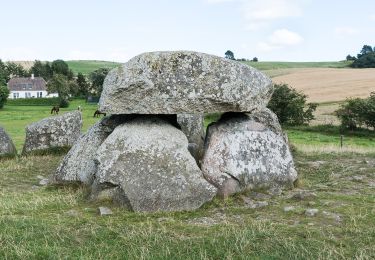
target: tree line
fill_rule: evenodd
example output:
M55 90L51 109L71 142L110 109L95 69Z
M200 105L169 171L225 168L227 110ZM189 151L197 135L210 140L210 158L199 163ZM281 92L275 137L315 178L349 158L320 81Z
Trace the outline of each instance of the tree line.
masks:
M373 47L369 45L364 45L361 50L360 53L359 52L355 58L355 56L347 55L346 60L349 61L353 61L353 62L350 66L354 68L375 68L375 46Z
M60 106L64 107L68 106L70 98L75 97L86 98L90 95L95 96L100 96L104 80L109 71L109 68L100 68L92 72L87 76L81 73L75 75L66 62L60 59L52 62L42 62L37 59L29 70L24 69L22 66L13 62L3 62L0 58L0 109L3 106L9 94L9 90L7 89L6 84L12 77L30 77L31 73L36 77L41 77L45 79L47 83L47 91L50 93L58 93L60 100Z

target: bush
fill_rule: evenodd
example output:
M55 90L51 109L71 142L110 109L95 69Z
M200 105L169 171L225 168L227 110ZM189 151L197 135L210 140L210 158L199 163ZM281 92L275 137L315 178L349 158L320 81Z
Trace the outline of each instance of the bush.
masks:
M345 103L341 105L340 109L336 111L336 115L337 115L341 122L341 128L348 129L352 130L363 127L371 128L375 129L375 92L372 92L369 98L363 99L358 98L352 99L347 99Z
M65 99L59 99L59 107L61 108L65 108L69 107L69 101Z
M9 91L7 87L5 86L0 86L0 109L3 108L4 105L7 101L7 99L9 95Z
M317 104L313 103L306 103L307 96L301 93L290 87L286 84L274 84L274 92L268 105L268 108L272 110L277 116L281 124L294 126L299 125L307 124L314 118L313 113L316 110Z
M22 106L52 106L59 105L60 103L60 98L56 97L52 98L36 98L16 99L9 99L7 103L7 105Z

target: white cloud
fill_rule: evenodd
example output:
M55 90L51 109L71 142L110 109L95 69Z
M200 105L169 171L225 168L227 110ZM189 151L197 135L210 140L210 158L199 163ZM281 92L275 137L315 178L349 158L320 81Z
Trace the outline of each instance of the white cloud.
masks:
M290 46L295 46L300 44L304 41L303 37L298 34L298 33L290 31L286 29L280 29L275 31L268 37L267 41L258 43L258 50L265 52L267 52L275 50L284 48Z
M293 17L298 17L302 15L302 6L303 1L291 0L256 0L250 1L242 0L243 5L242 9L243 15L246 21L246 28L250 30L255 30L265 26L275 20L283 19Z
M336 35L345 36L349 36L354 35L359 33L359 30L355 28L351 27L336 27L334 31Z
M245 25L245 29L252 30L256 30L267 25L275 20L283 19L293 17L301 17L303 12L302 8L304 4L308 2L308 0L204 0L207 2L213 4L217 4L227 2L237 2L240 6L241 11L244 19L246 23Z

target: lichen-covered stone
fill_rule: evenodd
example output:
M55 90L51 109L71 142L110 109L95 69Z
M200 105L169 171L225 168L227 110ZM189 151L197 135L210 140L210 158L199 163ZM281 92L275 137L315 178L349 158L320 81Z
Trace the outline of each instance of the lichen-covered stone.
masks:
M223 118L209 127L205 147L205 152L202 163L202 170L207 180L216 186L219 190L219 194L226 196L234 193L256 188L271 188L278 187L291 188L297 177L297 173L294 167L293 159L289 149L287 140L283 133L275 115L267 109L261 111L257 111L250 114L228 114L223 116Z
M187 136L189 144L188 147L189 151L198 163L200 161L203 154L203 148L205 136L204 121L204 116L201 114L177 114L177 121L180 126L183 133Z
M0 157L3 156L12 156L16 155L17 152L12 140L2 127L0 127Z
M113 194L112 190L117 190L117 195L112 198L135 211L143 212L192 210L198 208L204 203L211 200L216 193L216 188L205 180L202 173L187 148L188 141L185 135L178 129L160 118L145 116L129 121L117 127L99 147L96 158L98 166L96 175L95 184L103 189L107 188L111 190L108 194Z
M111 71L105 79L100 101L100 110L112 114L176 114L189 113L198 114L218 112L247 112L257 108L265 108L272 94L272 82L266 75L255 69L242 63L206 54L187 51L176 51L172 52L159 52L145 53L135 57L123 65Z
M92 183L96 170L96 166L94 162L94 157L98 148L113 130L116 125L108 118L104 118L95 124L84 134L78 139L68 153L63 159L57 169L53 177L54 181L59 182L81 182L88 185Z
M80 111L74 111L72 112L68 112L62 115L45 118L40 121L31 124L26 127L26 138L25 143L23 149L23 153L30 153L28 152L43 150L51 148L62 147L67 147L72 146L79 137L81 133L82 121L82 115Z

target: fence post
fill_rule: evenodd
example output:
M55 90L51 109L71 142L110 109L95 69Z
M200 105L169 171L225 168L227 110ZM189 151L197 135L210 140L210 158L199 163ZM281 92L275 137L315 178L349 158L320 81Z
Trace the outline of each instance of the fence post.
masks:
M340 135L340 146L342 150L343 147L343 135Z

